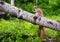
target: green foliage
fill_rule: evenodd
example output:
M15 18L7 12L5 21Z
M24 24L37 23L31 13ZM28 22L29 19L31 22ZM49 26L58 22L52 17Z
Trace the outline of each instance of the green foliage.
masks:
M35 25L20 19L20 20L15 18L11 18L11 16L9 20L0 19L0 42L15 42L13 41L18 42L41 42L41 39L37 36L38 32L37 25ZM39 7L43 10L45 17L53 20L59 20L60 18L60 0L38 0L38 3L37 3ZM26 11L33 13L33 11L32 10L36 3L36 0L15 0L15 6L21 8ZM46 29L47 38L58 37L60 37L60 32L55 31L50 29ZM6 2L10 3L10 0L3 0ZM22 35L26 35L27 36L25 40L25 36ZM22 36L23 36L23 37L22 38Z
M1 23L0 23L0 40L1 40L1 42L13 42L16 41L16 42L20 42L21 41L21 42L25 42L26 41L26 42L30 42L30 41L33 42L34 41L34 42L37 42L38 41L39 42L39 38L37 37L37 29L36 29L36 26L30 23L22 20L19 20L15 18L14 19L10 19L10 20L3 20L3 19L0 20ZM22 38L22 35L28 35L28 39L24 39L24 38ZM13 20L11 21L11 20ZM26 25L28 25L26 26ZM23 21L23 22L22 21ZM27 24L28 23L28 24ZM35 36L34 36L35 35ZM34 36L34 37L33 36Z
M54 1L50 0L37 0L39 2L37 3L39 7L43 10L45 16L55 15L55 16L60 14L59 9L60 11L60 2L57 2L60 0L52 0ZM33 1L35 2L22 3L20 3L20 4L16 2L15 6L16 5L18 7L30 12L33 13L33 11L32 10L36 3L36 0Z
M2 0L8 3L10 3L11 0Z

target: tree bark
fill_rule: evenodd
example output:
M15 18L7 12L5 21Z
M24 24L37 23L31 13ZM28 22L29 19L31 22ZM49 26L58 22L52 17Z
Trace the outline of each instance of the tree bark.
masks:
M14 0L11 0L11 5L14 5Z
M47 27L51 28L49 29L53 29L59 31L60 31L60 23L56 21L52 20L49 19L44 17L36 16L33 14L23 10L9 4L4 2L0 2L0 9L6 11L4 12L8 12L12 15L11 16L21 19L23 19L30 22L34 24L41 25Z
M4 11L0 10L0 18L6 19L6 13ZM0 2L3 2L3 0L0 0Z

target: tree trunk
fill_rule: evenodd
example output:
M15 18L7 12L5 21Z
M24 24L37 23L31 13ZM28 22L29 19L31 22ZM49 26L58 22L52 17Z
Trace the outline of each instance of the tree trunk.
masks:
M0 10L0 18L6 19L6 15L4 11ZM3 0L0 0L0 2L3 2Z
M14 0L11 0L11 5L14 5Z
M0 9L6 11L4 12L8 12L12 15L10 16L16 17L20 19L23 19L30 22L34 24L41 25L46 27L50 27L48 28L60 31L60 23L56 21L48 19L44 17L36 16L33 14L25 11L16 7L4 2L0 2Z

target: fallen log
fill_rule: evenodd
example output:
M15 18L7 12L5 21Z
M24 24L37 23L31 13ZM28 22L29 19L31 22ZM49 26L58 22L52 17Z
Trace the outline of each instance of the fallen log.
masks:
M51 28L49 29L53 29L59 31L60 31L60 23L56 21L52 20L49 19L44 17L36 16L33 14L23 10L20 8L18 8L9 4L4 2L0 2L0 10L2 10L6 12L9 12L11 16L21 19L23 19L30 22L34 24L41 25L47 27Z

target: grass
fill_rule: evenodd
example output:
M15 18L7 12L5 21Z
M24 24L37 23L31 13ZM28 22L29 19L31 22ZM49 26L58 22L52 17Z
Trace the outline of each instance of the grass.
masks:
M40 42L41 40L39 40L39 37L37 37L37 32L38 32L37 25L34 25L34 24L25 21L20 19L14 18L7 20L2 19L0 20L0 35L4 36L4 37L1 42L5 42L6 41L7 42L8 41L8 42L13 42L14 40L10 39L15 37L16 38L16 42L20 42L21 41L21 42ZM57 31L55 31L51 29L46 28L46 33L48 38L55 37L57 36ZM60 18L59 16L46 16L48 18L53 20L59 20ZM29 37L28 39L24 39L24 38L22 38L22 35L28 35ZM5 38L6 36L4 36L6 34L8 36L8 34L10 35L10 32L12 36L9 36L7 39ZM0 36L0 38L3 38ZM5 40L6 39L6 40Z

